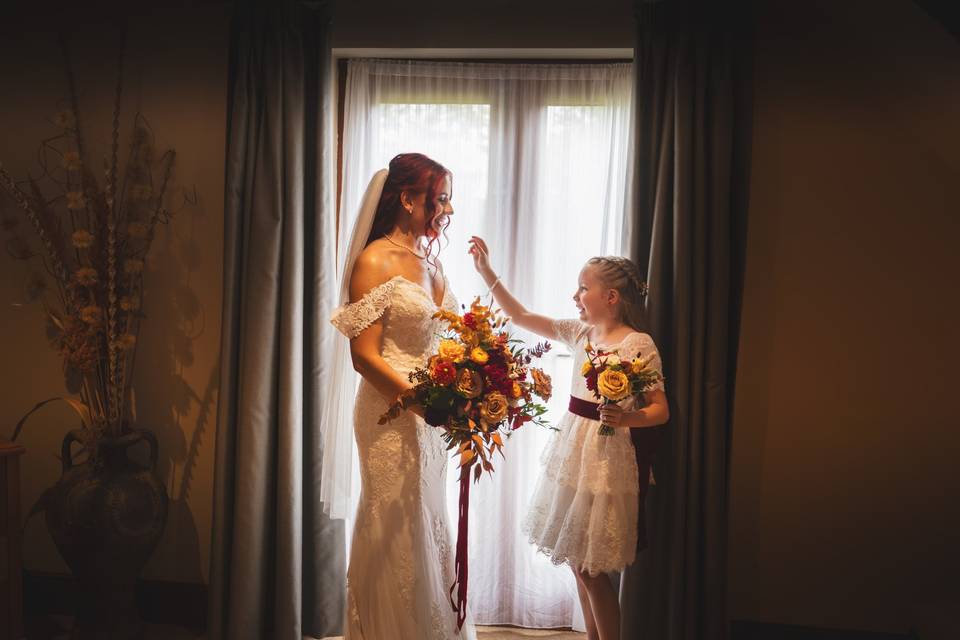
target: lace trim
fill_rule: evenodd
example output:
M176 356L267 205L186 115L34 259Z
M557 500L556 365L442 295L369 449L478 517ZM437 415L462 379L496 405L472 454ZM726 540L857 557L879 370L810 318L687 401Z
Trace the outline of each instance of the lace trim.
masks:
M396 277L375 287L368 292L358 301L344 305L335 310L330 319L331 323L343 334L352 339L380 318L389 306L392 293L396 285Z

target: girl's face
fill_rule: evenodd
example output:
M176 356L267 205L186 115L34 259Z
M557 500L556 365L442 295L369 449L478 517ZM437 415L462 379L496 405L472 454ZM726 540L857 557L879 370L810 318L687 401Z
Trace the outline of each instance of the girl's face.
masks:
M586 265L580 272L578 280L578 287L573 297L575 303L580 313L580 320L588 324L596 324L610 319L615 314L617 298L617 292L605 286L597 276L595 265Z
M449 224L450 218L454 212L451 202L452 190L452 184L449 174L444 178L436 195L432 206L428 207L426 201L426 194L418 194L408 200L413 207L409 212L411 216L411 221L414 229L423 229L422 236L435 237ZM438 212L431 223L429 219L434 211Z

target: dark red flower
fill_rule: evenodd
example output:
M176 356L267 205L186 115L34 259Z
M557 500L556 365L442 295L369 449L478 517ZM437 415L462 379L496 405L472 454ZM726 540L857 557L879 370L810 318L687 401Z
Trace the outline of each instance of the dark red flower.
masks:
M431 369L430 375L436 383L440 385L448 385L453 383L456 379L457 374L455 366L451 363L446 361L436 361Z
M588 390L596 392L597 388L597 383L599 372L595 369L587 374L585 382Z

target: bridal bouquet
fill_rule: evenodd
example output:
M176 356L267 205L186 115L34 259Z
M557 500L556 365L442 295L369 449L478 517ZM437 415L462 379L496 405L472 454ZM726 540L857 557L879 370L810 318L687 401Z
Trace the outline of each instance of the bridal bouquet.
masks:
M548 426L542 417L547 408L534 400L534 395L546 402L551 396L552 384L549 376L541 370L530 366L534 358L539 358L550 349L550 343L540 343L529 349L503 329L508 320L476 298L467 312L460 315L443 309L433 315L447 324L436 354L431 357L425 367L415 369L408 378L415 385L397 399L380 418L379 423L385 424L398 417L403 410L415 405L424 407L425 422L443 430L442 437L459 458L460 486L457 546L455 565L457 577L450 589L452 606L457 615L458 629L465 621L467 586L467 542L470 476L473 467L473 480L478 481L483 472L493 473L492 457L498 452L503 456L503 434L507 436L528 422ZM453 601L453 591L458 588L457 601Z
M425 367L415 369L408 377L415 384L388 408L378 422L384 425L400 415L401 411L415 405L423 406L427 424L441 428L449 450L456 449L461 467L473 467L475 481L485 472L493 472L492 456L503 449L502 432L507 436L527 422L546 426L543 416L547 407L534 401L535 396L545 401L549 400L552 390L551 378L540 369L529 367L534 358L539 358L550 349L549 343L542 343L528 349L503 329L508 320L477 299L463 316L443 309L434 315L448 325L436 354L431 357Z
M644 358L639 353L631 360L622 360L617 350L609 351L597 350L588 342L585 346L587 357L580 372L586 380L586 386L604 405L618 402L632 395L638 396L661 380L662 375L648 366L656 355L655 351ZM599 435L612 435L616 432L612 427L602 424L598 431Z

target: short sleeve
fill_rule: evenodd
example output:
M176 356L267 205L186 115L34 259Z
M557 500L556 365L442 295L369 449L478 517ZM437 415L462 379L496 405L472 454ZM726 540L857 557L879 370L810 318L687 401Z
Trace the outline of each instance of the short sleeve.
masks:
M390 280L375 287L368 292L358 301L344 305L335 310L330 319L331 323L342 333L349 338L352 339L358 335L381 317L390 305L391 297L396 281Z
M560 341L573 350L577 349L577 344L586 332L588 327L583 323L575 319L558 319L553 321L553 325L554 331Z
M659 373L662 380L645 391L651 391L656 390L665 391L665 387L663 379L663 374L662 361L658 350L652 338L647 333L634 333L626 337L620 346L619 352L620 358L632 360L637 357L644 358L651 357L647 366Z

